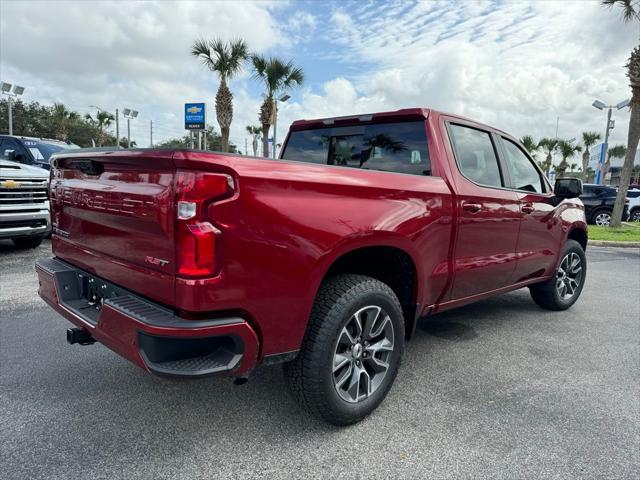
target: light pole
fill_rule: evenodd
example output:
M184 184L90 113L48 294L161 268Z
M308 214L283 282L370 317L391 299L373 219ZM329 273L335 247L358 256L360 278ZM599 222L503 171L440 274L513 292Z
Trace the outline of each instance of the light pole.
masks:
M605 134L603 146L601 150L598 165L598 169L596 173L596 184L602 184L604 180L602 175L602 171L605 161L608 148L608 143L609 133L614 127L614 123L611 119L612 114L612 110L614 107L618 110L622 109L630 104L630 100L628 99L618 103L617 105L607 105L603 102L596 99L592 104L592 106L600 110L608 109L607 116L607 121L605 130Z
M9 131L9 135L13 135L12 114L12 106L13 98L22 95L24 91L24 87L4 82L0 82L2 94L7 95L8 99L8 115Z
M278 101L285 102L291 98L289 94L284 94L278 99L277 97L275 100L274 128L273 141L273 147L272 158L274 159L276 158L277 142L277 124L278 108L277 103L278 105Z
M127 120L127 149L131 148L130 133L130 121L131 119L135 119L138 115L138 111L132 110L128 108L124 108L123 110L123 114L124 116Z

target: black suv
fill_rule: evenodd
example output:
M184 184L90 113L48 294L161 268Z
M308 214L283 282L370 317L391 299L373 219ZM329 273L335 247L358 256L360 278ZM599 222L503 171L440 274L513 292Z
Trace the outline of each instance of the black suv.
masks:
M585 207L585 213L588 223L598 225L609 225L615 202L617 191L614 187L592 184L583 184L583 194L579 197L582 201ZM628 199L624 208L622 219L626 221L628 214Z
M29 137L20 136L0 135L0 158L34 166L42 168L49 169L49 160L52 154L66 149L75 148L80 148L76 145L57 140Z

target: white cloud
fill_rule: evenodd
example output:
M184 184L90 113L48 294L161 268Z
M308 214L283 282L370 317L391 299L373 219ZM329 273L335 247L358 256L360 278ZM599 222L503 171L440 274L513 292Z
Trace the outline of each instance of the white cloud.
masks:
M334 74L319 83L308 70L306 87L280 108L279 140L294 119L363 113L418 106L431 107L470 116L518 135L554 136L558 116L560 137L578 137L583 130L603 131L605 115L589 106L595 97L613 104L630 96L623 66L631 49L638 41L639 26L623 25L618 15L600 6L599 1L569 2L403 2L330 4L313 13L306 7L316 4L273 2L120 2L115 4L99 2L31 2L0 2L0 66L3 80L26 85L26 97L46 103L61 101L83 112L91 105L138 108L142 115L131 128L142 146L147 142L148 119L153 118L157 126L156 139L181 135L182 102L207 99L210 121L215 124L213 102L218 80L189 55L190 44L196 36L244 37L253 49L305 62L312 68L314 60L333 67ZM230 84L236 99L232 138L244 151L245 125L256 123L261 99L247 72ZM625 143L628 112L618 110L611 143Z

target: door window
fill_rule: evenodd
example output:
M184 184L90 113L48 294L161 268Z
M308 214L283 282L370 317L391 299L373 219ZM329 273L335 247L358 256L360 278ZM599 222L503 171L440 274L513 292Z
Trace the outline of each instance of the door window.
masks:
M503 145L505 150L507 163L510 171L512 184L511 187L520 190L541 193L545 191L543 182L540 174L531 161L521 149L514 143L508 139L503 138Z
M489 186L500 187L504 186L494 146L489 133L473 128L454 124L450 124L450 130L452 137L454 149L459 168L464 176L475 183L485 186Z

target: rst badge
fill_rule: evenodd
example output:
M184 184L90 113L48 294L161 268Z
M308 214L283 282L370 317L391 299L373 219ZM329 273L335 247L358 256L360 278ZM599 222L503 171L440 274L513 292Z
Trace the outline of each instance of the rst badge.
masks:
M170 262L167 260L161 259L150 256L146 256L145 258L145 262L154 265L164 267Z

